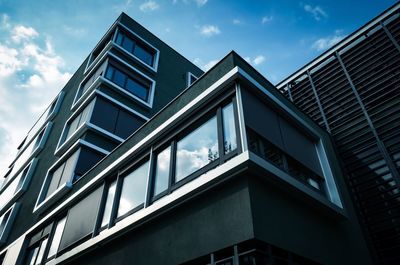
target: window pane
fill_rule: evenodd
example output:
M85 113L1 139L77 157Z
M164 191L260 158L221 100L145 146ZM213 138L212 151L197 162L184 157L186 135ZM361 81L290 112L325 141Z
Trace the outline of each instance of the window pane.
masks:
M67 134L64 141L68 139L76 130L79 124L80 115L78 115L70 124L68 129L68 133Z
M78 126L79 127L84 123L88 121L89 120L89 116L93 105L94 105L94 101L93 101L87 105L82 112L80 116L80 118Z
M87 172L99 161L104 157L104 154L95 151L87 148L81 148L81 149L78 160L75 167L73 181L77 180Z
M235 124L233 108L233 104L231 103L223 108L222 111L223 120L224 142L224 150L225 154L226 154L236 149L237 147L236 131Z
M0 240L1 238L3 233L6 225L10 216L10 214L12 210L8 210L7 212L3 214L0 218Z
M107 79L112 80L112 77L115 71L115 68L111 66L108 66L105 76Z
M65 163L65 167L60 180L58 187L59 187L70 181L74 175L73 176L75 169L76 164L80 151L80 149L79 149L69 157Z
M25 264L34 265L35 263L36 258L39 250L39 247L37 247L35 248L30 250L28 254L27 259L25 263Z
M102 220L101 227L107 226L109 222L111 214L112 207L115 195L116 185L116 181L113 181L110 185L107 193L107 197L105 206Z
M134 51L134 55L147 64L151 66L153 65L153 55L149 52L141 47L140 45L136 45Z
M121 34L120 30L117 35L116 42L118 44L122 46L123 38L123 34Z
M59 187L60 179L62 178L62 174L65 166L65 163L62 163L52 174L51 180L48 188L46 197L50 195Z
M216 117L214 117L181 140L177 143L176 166L176 182L181 180L219 157L218 149L217 122Z
M113 78L113 82L121 87L124 87L125 83L126 75L124 74L120 71L116 69L115 68L115 73Z
M48 255L48 257L50 257L54 256L57 252L61 239L65 224L66 220L66 217L65 217L58 221L56 229L53 237Z
M129 78L126 85L126 89L130 92L142 99L146 101L147 101L148 93L148 88L146 87L142 84L134 80Z
M156 161L156 168L154 184L154 190L153 194L154 196L164 191L168 188L169 173L170 165L170 158L171 148L169 147L166 149L158 154Z
M17 187L15 191L17 191L22 188L22 187L24 183L29 170L30 170L31 166L31 164L29 164L22 172L21 174L20 172L20 178L17 179L19 179Z
M46 248L48 240L48 238L47 238L43 240L40 245L40 250L39 250L35 264L36 265L38 265L42 262L43 258L44 252Z
M116 121L117 121L119 109L113 104L101 98L97 98L96 101L93 113L91 118L91 122L96 125L103 129L107 130L109 132L114 133Z
M146 162L125 177L124 176L120 200L118 210L118 217L122 216L139 205L144 202L145 196L148 173L149 162Z
M132 52L134 46L134 42L130 39L126 37L125 37L123 41L123 45L122 45L128 52Z
M120 137L124 139L125 139L129 136L141 126L144 122L145 121L139 118L135 115L127 112L123 110L120 110L117 121L115 130L115 134Z

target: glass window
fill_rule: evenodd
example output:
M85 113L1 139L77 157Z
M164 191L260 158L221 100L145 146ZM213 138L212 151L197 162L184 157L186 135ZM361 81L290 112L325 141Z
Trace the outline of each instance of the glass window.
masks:
M106 72L106 73L105 77L110 80L112 80L113 75L114 75L115 70L116 69L111 66L109 66Z
M139 206L144 202L146 189L147 180L148 174L149 163L148 161L143 164L124 177L123 180L121 195L119 203L118 212L118 217L122 216L135 208Z
M135 115L123 110L120 110L119 113L116 125L115 132L116 135L124 139L125 139L138 129L140 126L144 124L144 120Z
M126 75L124 74L120 71L116 69L114 74L113 79L112 81L114 82L121 87L124 87L125 85Z
M218 147L218 143L217 120L215 116L182 139L177 143L176 164L176 183L189 175L213 161L219 158Z
M152 54L145 49L139 45L137 45L135 46L134 55L147 64L151 66L153 65L153 54Z
M2 236L4 231L9 218L12 210L9 210L1 216L0 217L0 240Z
M110 185L108 189L106 202L104 207L104 211L102 220L101 227L104 227L108 225L111 215L112 207L115 195L116 187L116 181L113 181Z
M49 250L48 257L49 258L53 256L57 253L58 249L61 239L64 228L65 227L66 217L65 217L61 219L60 219L57 224Z
M126 89L130 92L136 95L145 101L147 101L148 91L148 90L145 86L138 82L132 79L128 78L126 86Z
M124 37L122 33L121 35L121 32L118 32L116 40L116 43L122 46L123 38Z
M30 265L35 265L35 263L39 249L39 246L36 247L32 249L31 248L28 254L26 259L25 264Z
M164 191L168 188L169 175L170 169L170 163L171 149L172 148L168 147L157 155L156 162L155 180L154 187L153 195L155 196Z
M83 124L89 120L89 118L92 108L94 104L94 101L93 101L87 105L82 111L80 114L79 114L71 121L67 127L68 132L67 133L63 142L71 137L76 130Z
M236 133L235 122L233 108L233 104L231 103L223 108L222 111L223 124L224 140L224 150L225 154L229 153L237 148L237 144Z
M134 47L134 43L131 39L127 38L124 38L123 45L122 45L128 52L132 52L132 51Z
M44 252L46 248L48 240L48 238L45 239L41 242L37 256L37 258L35 264L36 265L40 265L43 260Z

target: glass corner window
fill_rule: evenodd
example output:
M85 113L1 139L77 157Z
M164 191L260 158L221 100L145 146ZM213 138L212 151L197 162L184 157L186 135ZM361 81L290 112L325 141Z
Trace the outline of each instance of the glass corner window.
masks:
M176 161L176 170L175 181L178 182L199 169L219 158L218 138L217 121L216 117L213 117L177 142Z

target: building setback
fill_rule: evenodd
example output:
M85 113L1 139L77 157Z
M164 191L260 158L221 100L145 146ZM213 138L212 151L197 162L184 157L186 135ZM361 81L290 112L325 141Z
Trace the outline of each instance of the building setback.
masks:
M328 132L297 107L235 52L231 52L211 69L205 73L123 13L111 27L78 70L27 135L3 182L0 192L0 264L188 264L372 264L372 258L363 236L335 147Z
M370 248L377 264L400 264L400 119L400 3L393 6L320 56L300 69L277 85L279 90L322 127L332 134L345 174L345 178L356 206L358 216Z

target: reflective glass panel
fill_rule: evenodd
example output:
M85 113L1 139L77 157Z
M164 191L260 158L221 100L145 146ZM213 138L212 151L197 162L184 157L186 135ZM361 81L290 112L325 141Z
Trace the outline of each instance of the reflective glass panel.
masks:
M168 188L169 173L170 165L170 160L171 148L169 147L167 148L157 155L156 164L156 168L154 184L154 190L153 194L154 196L164 191Z
M107 226L109 222L111 214L112 207L115 195L116 185L116 181L113 181L110 185L108 190L106 202L105 206L102 220L101 227Z
M217 120L215 116L182 139L177 143L176 164L176 174L175 178L177 182L183 179L189 175L213 161L219 158L218 147L218 143Z
M237 147L236 131L235 124L233 108L233 104L231 103L223 108L222 111L223 122L224 142L224 150L225 154L227 154L232 151L236 149Z
M118 210L118 217L119 217L127 213L131 210L135 208L144 202L146 189L147 180L148 174L149 163L148 161L143 164L124 177L120 200Z
M50 257L54 256L57 252L61 239L64 228L66 221L66 217L65 217L58 221L57 225L51 244L48 255L48 257Z

